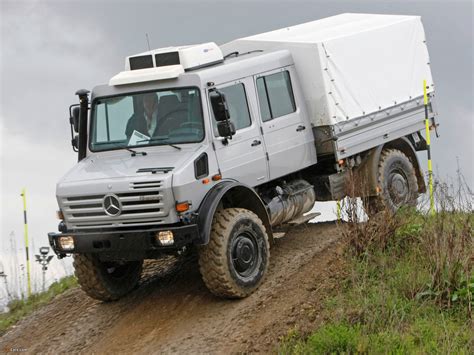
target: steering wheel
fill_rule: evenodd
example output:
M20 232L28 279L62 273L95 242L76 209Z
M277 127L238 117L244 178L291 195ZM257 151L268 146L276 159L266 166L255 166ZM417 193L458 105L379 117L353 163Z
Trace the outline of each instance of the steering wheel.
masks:
M170 118L169 116L178 112L187 112L188 110L184 108L178 108L180 109L173 110L160 117L161 120L165 120L162 122L164 122Z
M173 117L170 117L170 116L179 112L187 112L187 109L183 108L178 108L180 109L173 110L160 117L159 118L160 121L158 125L158 130L160 130L162 126L163 126Z

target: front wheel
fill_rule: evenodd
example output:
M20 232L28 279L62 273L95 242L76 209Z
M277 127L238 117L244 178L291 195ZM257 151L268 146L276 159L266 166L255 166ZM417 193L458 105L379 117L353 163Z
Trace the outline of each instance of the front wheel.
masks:
M387 149L382 152L379 162L377 176L377 184L381 191L377 197L370 197L367 204L369 215L385 210L394 213L402 206L416 206L418 195L418 189L417 178L415 173L415 169L407 156L399 150L395 149Z
M143 261L115 262L102 262L96 255L90 254L74 255L74 260L73 265L75 269L75 274L81 287L90 297L103 301L112 301L121 298L135 288L140 279L142 271Z
M228 298L242 298L247 296L257 289L263 280L267 270L270 256L268 236L265 227L257 215L248 210L240 208L230 208L217 211L214 217L209 243L199 248L199 259L200 271L207 288L215 295Z

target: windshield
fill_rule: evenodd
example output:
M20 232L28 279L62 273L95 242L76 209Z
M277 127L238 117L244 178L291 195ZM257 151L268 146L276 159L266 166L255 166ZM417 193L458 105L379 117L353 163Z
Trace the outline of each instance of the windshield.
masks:
M93 112L91 125L90 146L91 151L100 151L132 147L201 142L204 137L204 129L199 88L179 88L135 94L96 99L93 103Z

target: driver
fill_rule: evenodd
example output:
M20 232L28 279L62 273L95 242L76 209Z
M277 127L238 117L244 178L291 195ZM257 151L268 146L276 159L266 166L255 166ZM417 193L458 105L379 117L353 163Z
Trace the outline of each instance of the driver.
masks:
M135 130L149 137L157 136L158 120L158 98L156 93L148 93L143 95L143 112L137 112L132 115L128 121L125 133L129 140L134 130Z

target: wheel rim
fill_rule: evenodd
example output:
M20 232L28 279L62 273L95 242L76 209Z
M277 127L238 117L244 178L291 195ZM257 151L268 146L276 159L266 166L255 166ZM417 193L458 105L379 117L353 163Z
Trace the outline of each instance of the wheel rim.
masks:
M389 177L388 189L390 197L393 203L398 207L402 205L409 200L409 187L408 178L402 170L398 169L395 169L390 172Z
M232 261L232 265L237 274L241 277L245 278L251 276L258 267L259 255L259 250L256 236L252 233L246 231L237 235L232 241L231 252Z

